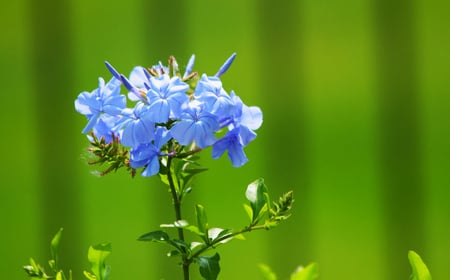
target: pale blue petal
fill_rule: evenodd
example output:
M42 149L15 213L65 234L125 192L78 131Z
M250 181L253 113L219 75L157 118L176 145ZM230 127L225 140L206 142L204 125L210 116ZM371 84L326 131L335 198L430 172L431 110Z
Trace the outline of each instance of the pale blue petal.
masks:
M212 157L213 159L217 159L227 150L228 146L228 141L225 139L221 139L219 140L213 144L212 151Z
M258 107L254 106L249 107L244 105L242 109L241 124L241 125L246 126L251 129L254 130L258 129L262 124L263 120L262 110Z
M90 93L88 92L81 92L78 97L75 101L75 107L77 112L84 115L89 115L94 113L89 105L90 101L89 102L89 97Z
M144 83L148 81L146 74L145 76L145 71L144 67L140 66L135 66L137 67L134 67L129 76L129 81L135 86L142 89L145 88Z
M88 124L85 127L82 132L83 134L87 134L96 124L98 120L99 114L95 114L97 115L91 115L89 118Z
M126 106L126 97L123 95L120 95L116 96L112 96L106 100L105 101L103 107L103 111L108 114L113 115L117 115L121 113L122 111Z
M170 132L167 128L163 127L158 127L155 132L155 136L154 145L157 150L160 150L162 146L168 142L172 137L171 133Z
M248 162L248 159L244 151L242 146L241 146L236 143L232 143L234 144L230 146L228 150L228 156L231 161L233 166L235 167L239 167L243 165Z
M247 127L243 126L241 126L235 129L239 131L239 141L241 145L245 146L256 138L256 133L251 130Z
M192 129L193 123L191 120L183 120L185 121L181 121L174 125L171 129L171 133L174 139L178 141L180 144L185 146L189 144L193 141L194 137L194 129Z
M141 174L142 176L149 177L158 174L159 172L160 167L159 160L157 156L154 156L151 160L147 167L145 169Z
M194 130L195 140L196 145L202 149L212 145L212 144L216 142L216 139L213 132L206 126L197 123Z
M170 107L167 101L167 100L160 99L150 104L150 107L148 113L147 113L149 117L153 122L158 123L164 123L168 121L170 112Z
M134 122L130 122L124 129L122 134L121 143L125 146L132 147L137 145L135 145L134 136Z
M154 129L153 124L148 124L144 122L140 121L139 121L135 123L134 134L134 139L135 143L133 146L140 144L150 143L154 138Z

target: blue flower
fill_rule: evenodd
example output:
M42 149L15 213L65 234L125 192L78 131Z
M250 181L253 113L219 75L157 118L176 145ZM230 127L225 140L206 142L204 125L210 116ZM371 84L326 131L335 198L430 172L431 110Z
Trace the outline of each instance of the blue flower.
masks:
M256 138L257 134L253 131L260 127L262 123L262 114L261 109L255 106L249 107L243 103L239 97L232 91L230 95L235 105L234 115L225 122L229 130L225 136L213 144L212 157L215 159L219 158L227 149L228 151L228 156L235 168L243 165L248 161L243 148Z
M228 149L228 156L232 163L233 167L239 167L245 164L248 160L248 159L244 151L244 147L257 136L255 133L247 128L242 126L243 127L237 127L230 131L222 138L213 144L212 151L212 158L217 159Z
M252 130L256 130L262 125L263 119L262 111L259 107L253 106L250 107L244 104L240 98L232 91L230 94L230 96L233 101L235 105L235 109L234 114L231 121L231 128L239 126L244 126Z
M150 87L146 94L150 105L149 112L149 117L153 122L160 123L164 123L170 119L178 119L182 112L182 105L190 101L186 93L189 87L186 83L182 82L179 77L173 77L171 78L166 74L159 77L150 77Z
M88 118L88 123L81 133L87 134L97 124L99 119L102 114L107 114L113 116L119 115L126 106L126 97L120 94L121 81L114 77L105 85L104 79L99 78L99 87L90 93L88 92L81 92L75 102L75 107L78 112L84 115Z
M164 155L164 154L160 152L161 147L169 141L171 137L169 131L165 128L159 126L156 130L154 143L141 144L135 148L132 148L130 152L130 164L132 168L138 168L142 167L146 165L146 167L141 174L143 176L152 176L158 173L160 166L158 157Z
M122 112L124 117L118 126L123 129L121 136L121 143L126 146L135 147L141 144L146 144L151 142L154 138L154 133L155 126L153 122L152 122L148 113L149 109L149 106L141 102L138 102L134 109L126 109Z
M120 119L122 117L118 116L111 116L106 114L102 114L99 118L97 123L93 128L92 130L95 136L100 139L100 138L104 138L106 143L109 143L113 141L113 136L119 137L120 132L115 130L116 125ZM93 139L90 135L89 135L88 134L88 138L92 143Z
M231 98L223 88L221 80L217 77L209 77L203 74L201 78L198 82L195 90L194 97L197 100L202 102L206 104L206 110L222 118L229 116L233 113L234 104Z
M216 140L214 133L216 131L220 128L216 116L204 110L203 104L193 101L185 108L183 115L181 115L181 120L174 125L171 129L171 133L174 139L178 141L182 145L186 146L193 142L200 148L204 148L213 144Z

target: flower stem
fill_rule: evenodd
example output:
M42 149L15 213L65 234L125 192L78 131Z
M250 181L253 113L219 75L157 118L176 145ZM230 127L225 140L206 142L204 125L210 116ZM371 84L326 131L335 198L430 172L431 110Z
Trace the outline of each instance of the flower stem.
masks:
M190 264L197 257L198 257L206 251L211 248L214 248L214 246L223 241L241 234L256 230L261 230L267 228L263 225L250 225L236 232L235 232L228 234L216 239L199 250L193 254L188 258L185 260Z
M167 164L168 174L167 176L172 196L175 213L176 221L182 220L181 209L181 200L182 196L178 192L175 186L172 174L171 165L172 161L172 157L168 157ZM190 261L188 261L187 257L186 252L182 252L182 265L184 280L189 280L190 277L189 272ZM180 241L184 242L185 240L184 233L182 228L178 228L178 237Z

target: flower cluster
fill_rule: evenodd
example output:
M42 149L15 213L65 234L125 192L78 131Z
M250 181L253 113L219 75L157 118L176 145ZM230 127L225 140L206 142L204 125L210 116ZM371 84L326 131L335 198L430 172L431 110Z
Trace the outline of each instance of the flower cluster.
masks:
M190 59L182 76L174 57L169 58L168 67L160 63L150 68L138 66L134 68L128 77L119 73L109 62L105 63L113 77L107 83L100 77L98 88L91 92L81 92L75 102L76 110L87 117L88 123L82 132L86 134L90 132L90 138L104 139L106 143L118 140L122 145L129 148L129 165L134 169L144 167L142 176L152 176L159 172L161 158L166 156L179 157L183 154L191 154L212 146L212 157L217 160L226 150L233 166L240 167L248 161L243 148L256 138L255 130L262 125L262 112L258 107L248 106L232 91L228 93L223 87L220 78L228 69L235 58L234 53L222 66L214 76L200 75L192 71L195 58L194 54ZM128 91L127 96L121 93L122 87ZM127 99L131 105L127 108Z

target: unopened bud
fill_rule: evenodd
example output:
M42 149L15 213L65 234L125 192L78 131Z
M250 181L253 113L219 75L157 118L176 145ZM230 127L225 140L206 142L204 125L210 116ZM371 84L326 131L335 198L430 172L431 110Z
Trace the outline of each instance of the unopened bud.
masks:
M226 61L219 70L216 74L216 75L214 76L219 77L225 73L229 68L234 60L236 56L236 53L233 53Z

